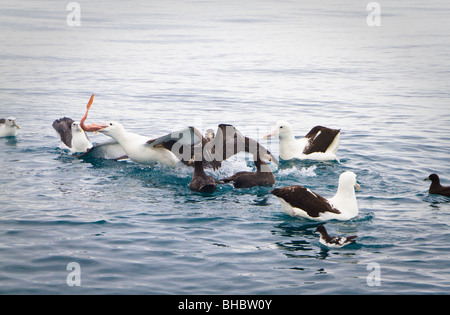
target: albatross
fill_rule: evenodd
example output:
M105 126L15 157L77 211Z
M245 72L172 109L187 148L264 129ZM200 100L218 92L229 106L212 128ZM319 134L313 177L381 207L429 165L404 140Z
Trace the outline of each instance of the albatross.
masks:
M68 117L62 117L64 118L57 119L53 122L52 126L59 135L61 140L60 148L69 150L73 153L80 153L89 151L93 146L85 131L80 127L80 123L75 121Z
M297 185L278 188L271 191L279 200L284 212L294 217L305 218L316 221L339 220L348 220L358 216L358 209L355 191L355 187L358 191L361 188L357 182L355 173L347 171L340 175L338 187L336 194L332 198L327 199L303 186Z
M272 132L263 137L266 139L278 135L280 146L280 158L284 160L299 159L322 160L336 160L337 158L336 154L339 147L340 129L333 129L321 126L314 126L303 138L297 139L295 138L291 124L287 121L279 120L276 124Z
M154 165L158 163L163 165L174 166L176 165L177 159L173 153L164 148L156 147L147 143L152 138L127 131L121 123L112 121L110 122L99 124L94 123L90 124L85 124L89 111L93 103L94 94L93 93L86 107L86 113L80 121L80 125L83 130L90 132L100 132L114 139L123 149L128 158L129 158L136 163L146 165Z
M17 135L19 129L20 129L16 121L16 118L12 117L7 117L9 118L0 118L0 137L13 137Z
M215 183L212 183L213 179L204 172L204 167L211 167L215 170L219 168L224 160L240 152L245 151L278 163L275 157L266 149L254 140L244 136L233 126L228 124L219 124L216 135L211 129L207 130L205 138L195 127L191 126L153 139L126 131L124 127L118 122L85 125L88 113L93 101L92 95L81 123L81 127L86 131L99 132L111 137L121 145L130 159L137 163L145 165L153 165L157 163L174 167L180 161L189 166L194 166L194 172L190 187L191 191L209 192L215 190Z

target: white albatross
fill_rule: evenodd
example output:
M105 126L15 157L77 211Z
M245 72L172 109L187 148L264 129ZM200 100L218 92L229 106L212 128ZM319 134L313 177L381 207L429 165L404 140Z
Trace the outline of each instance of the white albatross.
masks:
M159 147L146 143L153 138L126 131L123 125L117 122L109 122L102 125L98 132L102 133L116 140L122 147L129 158L136 163L151 166L159 163L168 166L175 166L178 160L174 153L162 147Z
M360 187L356 180L356 174L349 171L340 174L338 188L336 194L328 200L318 194L313 192L307 188L299 185L283 187L272 190L271 193L278 197L284 212L294 217L305 218L316 221L341 220L350 220L358 215L358 207L355 192L355 187L358 191Z
M61 140L60 149L68 149L72 153L84 153L89 151L93 146L85 131L80 127L80 123L75 121L68 117L64 117L54 121L52 126L59 135Z
M13 137L17 135L19 129L20 129L18 125L17 126L16 118L12 117L7 117L9 118L0 118L0 137Z
M276 124L272 132L265 136L264 139L270 138L274 136L278 135L280 148L280 158L283 160L299 159L322 160L338 160L336 155L339 146L340 130L338 129L333 129L321 126L314 126L304 138L296 139L295 137L290 123L286 121L280 120Z

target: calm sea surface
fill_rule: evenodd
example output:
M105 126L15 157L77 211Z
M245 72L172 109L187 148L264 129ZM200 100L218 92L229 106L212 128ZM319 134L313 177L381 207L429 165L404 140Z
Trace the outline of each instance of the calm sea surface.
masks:
M0 138L0 294L383 294L450 293L450 199L428 194L429 182L421 181L432 172L440 174L444 185L450 185L450 4L446 1L381 1L381 25L369 27L367 1L242 1L80 1L80 26L68 25L67 1L3 1L0 7L0 117L15 116L21 128L17 138ZM330 235L358 235L357 243L340 249L328 249L319 244L315 223L286 216L268 187L237 190L226 184L210 196L190 192L191 168L142 167L130 161L82 161L58 149L59 139L51 125L54 119L66 116L79 120L92 93L96 96L88 122L119 121L129 130L153 138L192 124L199 129L216 128L219 123L231 123L246 135L259 140L278 156L278 140L262 141L278 118L291 121L299 137L318 124L342 130L338 162L287 161L273 167L277 188L300 183L328 198L335 194L339 174L349 169L357 174L361 189L357 194L360 214L350 221L325 223ZM254 167L245 155L237 155L212 175L217 178ZM73 262L79 265L81 286L69 286L67 265ZM93 142L108 140L107 136L92 134Z

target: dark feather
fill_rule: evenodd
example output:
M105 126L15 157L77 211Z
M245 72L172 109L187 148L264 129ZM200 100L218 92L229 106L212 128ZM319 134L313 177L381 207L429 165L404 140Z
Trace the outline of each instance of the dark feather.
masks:
M298 208L303 210L311 217L319 217L320 213L329 212L340 214L340 211L331 206L327 200L321 196L312 192L308 189L299 185L294 186L290 186L282 188L278 188L271 191L271 193L278 197L283 199L293 207Z
M201 132L192 126L155 139L149 140L146 144L156 147L162 147L172 152L184 163L191 166L193 160L203 159L204 167L211 167L215 169L221 167L221 162L240 152L245 151L251 153L255 156L259 153L261 157L266 158L278 163L277 159L266 149L254 140L243 136L234 126L225 124L219 124L215 137L210 141L202 136Z
M309 139L309 145L306 146L303 153L306 154L310 154L316 152L325 152L331 144L335 138L340 132L340 129L331 129L326 127L320 126L314 126L308 133L305 137Z
M60 136L61 140L67 147L71 148L72 146L72 135L71 126L74 121L71 118L65 117L55 120L52 125L55 130L57 131Z
M450 197L450 187L448 186L443 186L441 185L439 176L436 174L432 174L425 180L431 180L432 183L431 184L429 188L429 193L432 194L436 194Z
M202 159L199 161L192 162L194 163L194 173L191 182L189 186L191 191L199 192L204 193L210 193L216 190L216 185L215 180L204 172L203 163Z

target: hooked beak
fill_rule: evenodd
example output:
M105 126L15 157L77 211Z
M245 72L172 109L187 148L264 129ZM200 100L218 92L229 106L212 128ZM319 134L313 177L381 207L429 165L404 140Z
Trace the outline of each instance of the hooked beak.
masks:
M267 138L271 138L276 135L277 135L277 131L276 129L274 130L270 133L264 136L263 139L264 140L269 139Z
M108 123L102 123L102 124L95 126L95 129L97 129L93 131L100 131L100 132L104 129L110 126L109 125Z
M17 121L13 121L13 126L17 127L17 129L20 129L19 125L15 122Z
M428 176L427 178L423 179L423 181L427 181L430 180Z
M360 191L361 188L358 182L357 183L356 181L355 186L356 191Z

